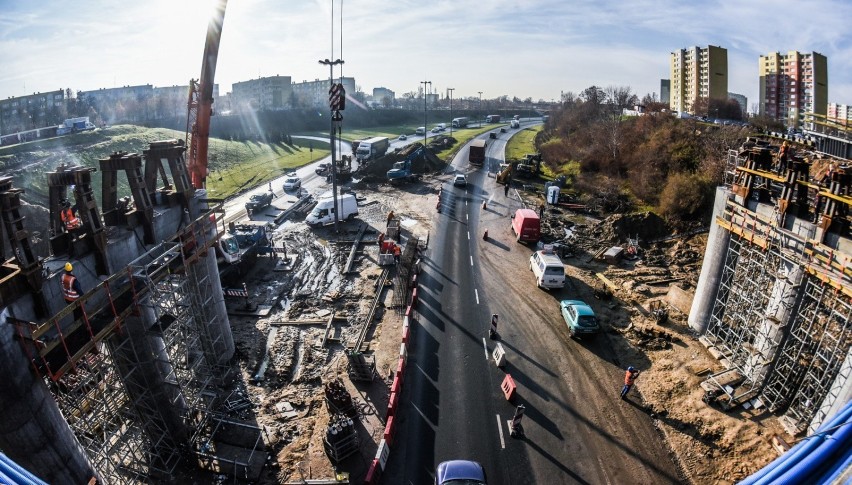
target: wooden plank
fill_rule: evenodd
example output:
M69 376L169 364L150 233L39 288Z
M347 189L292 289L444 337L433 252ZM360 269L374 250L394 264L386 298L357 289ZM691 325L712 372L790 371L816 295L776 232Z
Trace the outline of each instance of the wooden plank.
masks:
M321 325L326 324L326 320L285 320L283 321L270 321L268 325L279 326L287 326L292 325L296 326L301 325Z
M335 313L333 310L327 322L326 328L323 337L321 345L324 348L329 337L329 333L331 329L333 320L334 320Z
M595 276L599 279L608 287L613 291L617 291L618 290L618 286L613 282L600 273L595 273Z

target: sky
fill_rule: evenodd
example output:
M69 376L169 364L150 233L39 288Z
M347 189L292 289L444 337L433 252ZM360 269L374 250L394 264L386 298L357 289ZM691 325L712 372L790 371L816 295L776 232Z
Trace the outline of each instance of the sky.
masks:
M344 59L342 75L355 78L356 85L370 95L374 87L386 87L401 95L418 90L421 81L431 81L431 89L443 96L451 86L454 98L504 96L558 101L562 92L578 93L590 86L629 86L639 97L660 91L660 79L669 77L669 52L692 46L718 45L728 50L729 91L747 95L750 110L758 95L758 55L779 51L818 52L828 57L829 102L852 104L852 33L847 24L852 15L852 0L737 0L629 0L433 0L418 2L406 0L231 0L227 7L216 74L222 95L236 82L276 75L291 76L293 82L328 78L330 69L317 63L322 59ZM144 84L159 86L186 85L190 78L198 78L212 0L151 0L136 2L121 0L0 0L0 99L59 89L86 90Z

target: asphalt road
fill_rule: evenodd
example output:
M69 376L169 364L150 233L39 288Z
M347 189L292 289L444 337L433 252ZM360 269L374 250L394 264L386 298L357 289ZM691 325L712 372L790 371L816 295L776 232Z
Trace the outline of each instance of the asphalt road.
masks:
M469 172L466 148L461 150L452 165L468 174L469 186L463 189L445 185L441 196L442 204L425 258L419 288L420 299L407 368L396 437L385 474L385 483L426 484L433 482L436 464L447 459L470 459L483 463L491 484L652 484L679 483L680 477L665 445L635 395L622 402L618 397L625 363L619 363L611 351L610 338L621 338L606 334L583 342L570 339L558 310L558 299L583 298L594 307L600 303L591 298L591 289L573 281L568 288L550 293L536 288L527 264L532 249L516 243L510 231L510 216L521 204L513 191L505 198L503 189L484 173L502 161L505 142L516 130L488 141L486 168ZM490 313L500 314L499 332L509 362L503 371L486 358L496 344L486 337ZM509 423L517 404L525 404L524 439L509 438ZM516 400L509 404L498 387L508 372L518 384ZM489 240L482 241L483 228L489 229ZM643 369L648 362L632 362Z

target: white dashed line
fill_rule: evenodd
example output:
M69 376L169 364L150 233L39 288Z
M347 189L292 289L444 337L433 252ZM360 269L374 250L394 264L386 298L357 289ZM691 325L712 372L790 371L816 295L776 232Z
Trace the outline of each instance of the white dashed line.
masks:
M471 255L470 257L470 265L472 266L474 265L473 260Z
M475 288L475 293L476 303L479 304L478 290L476 289Z
M499 434L500 438L501 448L505 450L505 442L502 427L501 419L499 414L496 415L497 421Z
M484 337L482 338L484 350L486 360L490 359L489 358L488 352L487 345L485 338Z
M470 240L470 234L468 230L467 235L468 240Z

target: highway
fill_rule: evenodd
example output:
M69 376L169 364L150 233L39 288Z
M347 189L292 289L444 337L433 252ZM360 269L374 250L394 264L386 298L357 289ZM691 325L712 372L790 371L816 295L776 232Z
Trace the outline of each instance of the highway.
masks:
M452 161L457 171L467 172L469 183L464 189L445 184L442 193L442 211L436 217L424 263L418 292L420 299L409 355L396 438L385 473L384 483L415 484L433 483L436 464L447 459L470 459L483 463L491 484L653 484L680 483L680 476L651 420L634 400L622 401L618 398L623 371L608 343L609 334L582 341L570 339L557 307L560 298L583 298L594 307L600 303L591 297L591 289L572 282L565 290L547 292L537 289L527 266L532 249L516 243L510 229L510 216L521 204L514 190L505 198L502 189L486 171L502 160L506 141L517 129L488 142L486 168L469 172L466 147ZM488 358L496 343L486 338L490 313L500 314L499 332L509 360L505 370L498 369ZM521 440L509 437L509 421L520 402L527 408L522 423L527 436ZM514 403L507 403L498 385L509 372L519 385ZM489 241L482 241L483 228L489 229ZM645 366L648 362L636 362L629 365Z

